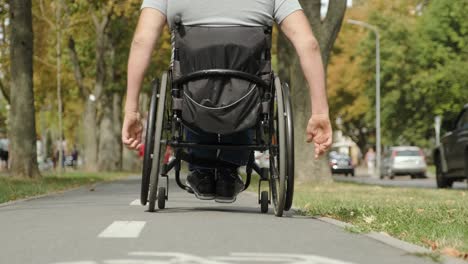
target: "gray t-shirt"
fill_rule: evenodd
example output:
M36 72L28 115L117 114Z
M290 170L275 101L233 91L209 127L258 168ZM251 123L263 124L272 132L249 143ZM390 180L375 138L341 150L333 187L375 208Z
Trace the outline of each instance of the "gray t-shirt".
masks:
M302 9L298 0L143 0L142 8L154 8L165 14L171 27L174 22L174 17L178 15L182 18L183 24L189 26L207 26L211 27L234 26L260 26L269 25L272 20L279 24L288 16L295 11Z

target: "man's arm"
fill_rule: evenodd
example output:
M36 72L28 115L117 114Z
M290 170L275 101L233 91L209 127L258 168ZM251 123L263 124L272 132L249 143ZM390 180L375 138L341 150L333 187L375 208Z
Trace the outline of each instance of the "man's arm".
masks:
M151 55L155 45L159 38L166 23L166 16L157 10L150 8L144 8L141 13L135 34L131 46L128 64L127 95L125 111L134 112L138 112L138 107L139 95L145 73L150 63Z
M325 77L324 68L321 56L319 44L313 33L308 20L303 11L296 11L284 19L280 25L282 31L291 42L296 50L300 60L301 67L310 90L311 110L312 114L307 127L307 142L315 142L315 153L317 158L328 150L332 142L332 134L331 125L329 119L329 110L327 96L325 86Z
M280 25L281 29L288 39L290 40L297 52L304 75L309 86L312 105L312 114L328 114L328 105L325 87L325 78L324 69L318 42L314 36L306 16L302 11L296 11L284 19Z
M142 127L139 114L139 96L145 73L150 63L151 55L155 45L159 38L166 23L166 19L165 15L156 9L148 8L144 8L141 13L136 31L131 45L127 75L127 93L125 107L125 114L122 131L122 141L129 149L137 149L141 146L143 125Z

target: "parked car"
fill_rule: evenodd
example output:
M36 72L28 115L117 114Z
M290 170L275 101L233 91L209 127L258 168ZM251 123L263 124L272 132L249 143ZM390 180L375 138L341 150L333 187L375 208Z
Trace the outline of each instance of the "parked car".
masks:
M384 154L382 163L381 168L381 178L388 176L391 180L396 176L410 175L412 179L417 178L425 178L426 176L427 166L424 153L419 147L411 146L396 146L388 149Z
M434 162L436 166L436 176L437 186L440 188L451 188L454 181L462 181L466 179L468 180L468 104L466 104L458 116L454 121L450 120L443 122L443 127L447 132L441 139L440 145L435 148L434 153Z
M351 157L348 155L340 153L334 151L329 154L329 164L331 171L332 174L343 174L347 176L350 175L353 177L355 176L355 171L354 166L353 166Z

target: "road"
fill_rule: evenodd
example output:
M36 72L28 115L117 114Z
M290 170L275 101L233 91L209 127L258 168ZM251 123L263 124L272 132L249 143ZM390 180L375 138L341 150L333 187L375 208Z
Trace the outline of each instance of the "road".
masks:
M218 204L212 201L199 201L189 194L179 189L171 182L172 186L166 210L154 213L145 212L146 209L138 204L139 190L139 179L134 177L111 183L101 184L91 188L84 188L38 199L0 206L0 263L11 264L130 264L195 263L221 264L236 263L288 263L337 264L434 263L426 258L421 258L379 242L369 237L348 232L339 227L313 218L297 216L290 214L282 218L274 217L271 211L266 215L260 214L255 194L242 192L236 203L228 205Z
M342 175L333 175L333 177L336 181L347 182L352 182L368 184L375 185L387 186L398 187L421 188L431 188L436 189L437 187L435 178L431 177L424 179L412 179L408 176L398 176L391 180L386 176L385 179L381 179L369 177L362 169L358 169L355 177L346 177ZM464 182L454 182L453 189L467 189L468 187L466 181Z

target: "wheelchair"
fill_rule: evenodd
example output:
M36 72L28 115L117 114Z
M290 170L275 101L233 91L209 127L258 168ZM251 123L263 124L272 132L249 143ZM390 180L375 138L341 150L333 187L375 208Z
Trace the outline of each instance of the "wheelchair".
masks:
M292 207L294 188L294 143L293 118L288 84L282 82L274 73L271 66L272 26L258 27L203 27L183 25L177 16L172 32L173 49L171 67L162 76L160 81L155 79L152 84L152 91L147 122L141 186L141 204L148 207L148 212L154 212L157 206L160 210L164 209L169 196L169 172L174 169L175 181L179 187L189 192L194 192L180 180L181 161L213 169L230 166L221 160L204 160L191 154L189 150L193 149L228 150L250 150L251 154L246 169L245 190L249 187L253 172L259 175L258 188L258 201L262 213L267 213L269 205L273 204L275 215L280 217ZM185 134L186 130L207 132L222 135L227 135L247 129L255 131L252 144L203 144L187 141ZM254 151L269 152L269 167L262 167L255 161ZM169 159L167 153L169 147L173 152L173 158ZM266 184L268 188L261 188ZM165 184L161 183L164 177Z

